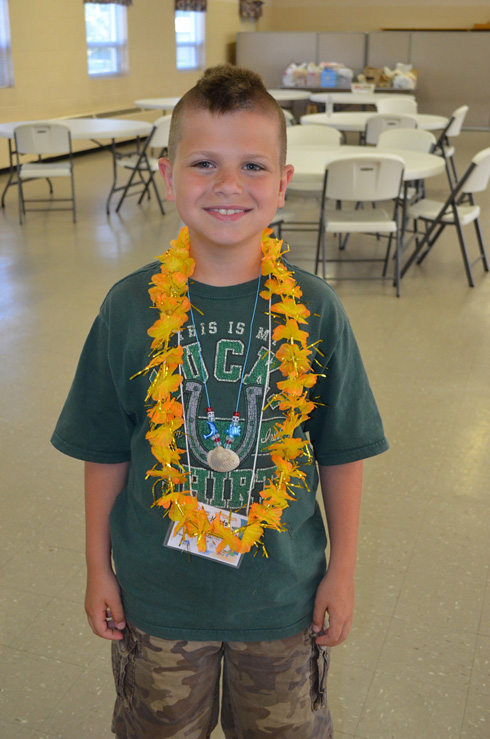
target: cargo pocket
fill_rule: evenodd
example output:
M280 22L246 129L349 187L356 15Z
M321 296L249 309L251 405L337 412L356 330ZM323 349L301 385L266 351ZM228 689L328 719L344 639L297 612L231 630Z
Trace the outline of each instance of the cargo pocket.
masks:
M112 667L117 695L119 700L122 702L125 708L132 708L135 683L135 663L137 643L130 629L127 626L124 631L124 636L122 640L112 641Z
M315 640L315 636L311 635L311 647L312 649L310 667L311 667L310 681L311 689L311 699L312 709L316 711L323 708L327 708L327 679L330 660L330 648L318 645Z

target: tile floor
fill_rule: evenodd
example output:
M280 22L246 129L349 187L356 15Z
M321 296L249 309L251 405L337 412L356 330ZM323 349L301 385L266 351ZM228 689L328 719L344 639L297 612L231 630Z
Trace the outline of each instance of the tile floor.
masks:
M476 288L468 289L455 239L448 234L424 263L405 276L402 299L396 300L389 282L342 281L336 286L351 318L385 422L392 450L367 463L357 574L356 620L348 642L334 650L328 696L339 738L378 739L488 739L490 733L490 278L476 265ZM140 206L128 200L120 216L105 214L104 201L111 173L108 152L77 158L76 172L79 221L74 227L67 213L30 213L22 229L17 222L16 193L10 190L5 211L0 214L1 407L0 674L0 735L6 739L109 739L113 689L106 643L90 634L83 612L84 570L81 465L50 448L49 437L67 391L83 340L104 295L113 282L163 251L180 222L171 203L164 218L154 204ZM461 164L490 143L487 133L465 133L457 149ZM292 260L311 270L313 250L311 237L296 236ZM482 197L484 226L490 250L490 206ZM431 193L444 187L444 177L429 182Z

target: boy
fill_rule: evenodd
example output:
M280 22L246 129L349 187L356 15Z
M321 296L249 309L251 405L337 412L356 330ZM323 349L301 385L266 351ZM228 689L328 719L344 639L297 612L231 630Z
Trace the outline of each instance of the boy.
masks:
M285 263L264 231L282 204L293 170L287 165L284 115L257 75L247 70L225 66L208 70L198 84L183 97L174 111L167 158L159 163L168 193L187 228L159 264L153 263L117 283L106 298L85 345L77 373L52 440L57 449L86 461L87 594L86 609L92 631L112 642L117 696L112 729L119 738L209 737L218 720L220 662L224 662L221 720L226 737L308 739L333 736L326 696L328 648L346 639L353 617L355 559L363 459L387 449L382 426L348 321L333 291L322 280ZM327 539L315 495L318 480L312 453L318 463L332 549L327 572L324 554Z

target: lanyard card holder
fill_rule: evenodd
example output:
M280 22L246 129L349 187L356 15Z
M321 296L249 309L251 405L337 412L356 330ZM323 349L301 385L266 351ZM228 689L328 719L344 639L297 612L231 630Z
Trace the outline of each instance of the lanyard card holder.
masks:
M170 528L165 541L164 546L180 550L180 551L202 557L230 566L238 568L240 566L243 554L232 552L227 545L218 553L217 548L221 541L218 537L207 535L206 540L207 549L203 552L198 549L196 538L183 538L182 530L177 530L179 523L175 521ZM226 519L233 528L239 528L246 525L247 521L247 516L232 512L228 512L217 507L206 504L200 504L207 514L210 522L220 513L226 512Z

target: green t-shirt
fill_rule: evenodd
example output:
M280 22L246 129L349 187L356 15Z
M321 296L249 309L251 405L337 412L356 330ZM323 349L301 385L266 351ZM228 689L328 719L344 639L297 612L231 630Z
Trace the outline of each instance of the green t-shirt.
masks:
M287 532L266 530L264 541L268 557L251 552L244 555L239 569L163 546L171 522L161 508L153 507L152 479L145 480L145 473L156 464L145 436L149 427L145 399L150 379L148 374L129 379L147 365L151 340L146 331L158 316L147 295L151 276L160 270L155 262L121 280L110 291L91 330L81 356L76 375L51 441L56 448L69 455L90 462L111 463L130 461L127 485L117 498L110 519L114 563L121 588L126 618L141 630L158 637L189 640L250 641L287 638L310 625L316 588L325 571L326 534L315 497L318 481L315 464L305 463L306 485L296 488L296 498L282 514ZM200 501L226 509L237 509L255 499L274 470L267 449L273 438L274 425L284 417L275 404L268 403L282 377L276 360L271 366L265 408L261 419L269 343L268 302L259 296L254 321L250 327L257 291L257 280L225 288L189 281L196 326L189 320L180 335L184 352L184 396L188 448L193 487ZM314 371L323 375L309 393L318 404L304 428L297 431L298 436L308 432L315 458L320 465L337 465L373 456L388 449L382 425L349 321L333 290L317 277L294 266L294 272L311 315L308 320L309 343L317 346ZM242 461L237 469L226 473L213 472L206 464L206 452L213 447L206 420L206 386L222 440L236 405L243 373L239 405L242 433L233 446ZM242 370L250 335L251 339L246 367ZM196 333L204 356L201 364Z

